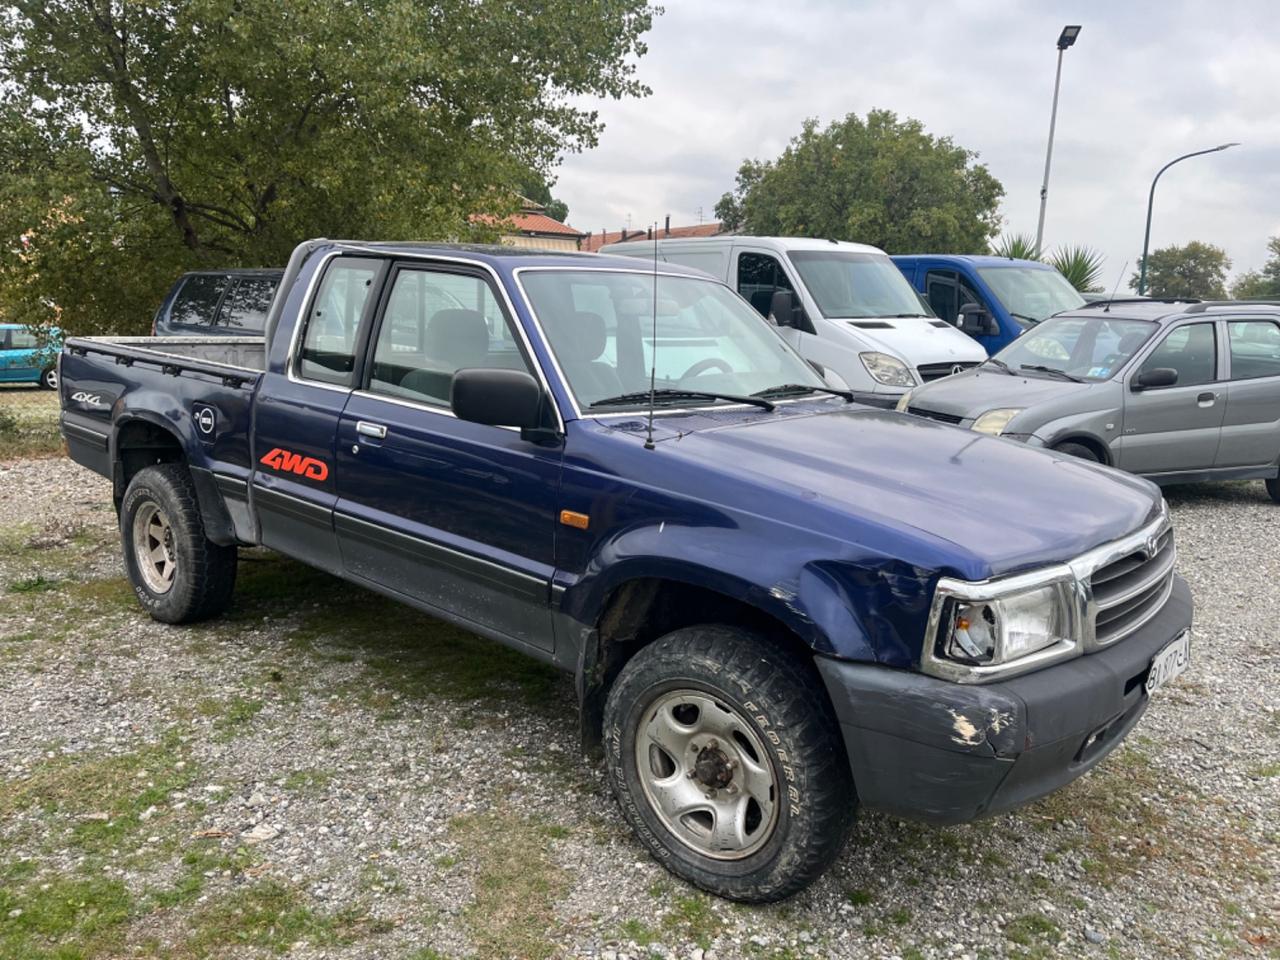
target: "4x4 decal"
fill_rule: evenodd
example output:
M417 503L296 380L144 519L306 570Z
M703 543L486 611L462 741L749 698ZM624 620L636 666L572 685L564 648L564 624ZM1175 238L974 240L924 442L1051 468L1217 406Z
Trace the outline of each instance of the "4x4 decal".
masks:
M261 463L275 470L293 473L311 480L322 481L327 480L328 468L324 462L279 448L274 448L259 459Z

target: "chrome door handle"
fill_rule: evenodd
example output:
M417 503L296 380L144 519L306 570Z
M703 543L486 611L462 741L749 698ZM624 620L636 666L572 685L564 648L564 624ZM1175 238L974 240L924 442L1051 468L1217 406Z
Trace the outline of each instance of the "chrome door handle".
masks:
M356 427L358 433L364 436L380 439L386 438L387 430L385 425L363 421L358 421Z

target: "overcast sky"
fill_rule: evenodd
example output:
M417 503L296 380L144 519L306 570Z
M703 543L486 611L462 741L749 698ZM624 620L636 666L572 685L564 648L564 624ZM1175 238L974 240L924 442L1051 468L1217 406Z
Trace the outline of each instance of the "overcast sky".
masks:
M1200 240L1226 248L1235 274L1262 265L1267 237L1280 233L1280 10L1275 0L1143 3L849 2L797 0L774 4L705 0L665 0L666 13L656 19L638 74L654 91L646 100L596 103L606 127L597 149L565 159L554 193L569 204L571 224L585 232L645 226L671 213L673 224L697 223L699 207L707 220L745 157L774 159L809 115L823 122L880 107L921 120L929 131L975 151L1007 190L1001 209L1007 231L1035 233L1052 95L1057 38L1064 23L1081 23L1081 37L1065 56L1045 232L1045 247L1080 242L1104 251L1107 287L1131 272L1141 251L1148 185L1159 167L1179 154L1233 140L1241 147L1185 161L1164 174L1156 193L1151 248Z

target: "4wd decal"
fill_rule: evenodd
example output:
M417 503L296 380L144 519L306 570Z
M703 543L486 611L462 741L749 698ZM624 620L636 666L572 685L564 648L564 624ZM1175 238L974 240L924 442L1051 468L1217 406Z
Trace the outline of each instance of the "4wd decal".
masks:
M77 392L70 397L73 402L84 403L93 406L98 406L102 404L100 395L83 392Z
M261 463L277 471L288 472L317 481L324 481L328 475L328 467L324 462L279 448L274 448L259 459Z

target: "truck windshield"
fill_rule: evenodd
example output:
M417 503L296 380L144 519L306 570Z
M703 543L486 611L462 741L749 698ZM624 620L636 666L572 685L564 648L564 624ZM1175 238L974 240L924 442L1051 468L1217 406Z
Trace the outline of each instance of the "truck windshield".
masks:
M1093 317L1065 316L1048 320L1025 333L996 355L1012 372L1025 375L1068 378L1095 382L1111 379L1156 331L1156 324L1147 321Z
M1022 319L1038 322L1057 313L1082 306L1085 302L1079 292L1056 270L1031 267L1007 266L1008 267L979 268L978 272L1007 311Z
M810 251L790 251L788 255L825 318L840 319L930 316L929 312L902 273L886 255L836 250L814 250Z
M688 390L740 397L788 384L820 391L826 385L761 316L720 282L662 274L656 278L657 301L656 338L654 312L655 277L641 273L599 270L530 270L521 273L521 284L581 410L597 405L597 413L647 408L652 367L660 405L690 407L732 402L711 397L689 397Z

